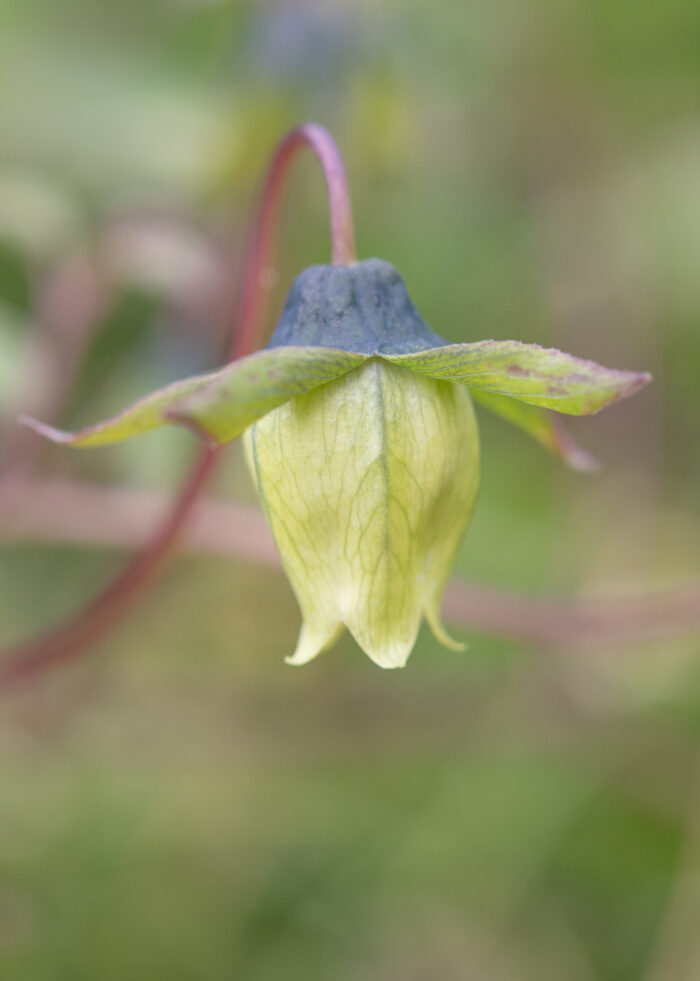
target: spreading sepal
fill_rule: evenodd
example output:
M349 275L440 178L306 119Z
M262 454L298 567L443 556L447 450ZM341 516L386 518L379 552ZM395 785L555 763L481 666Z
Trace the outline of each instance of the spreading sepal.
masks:
M574 470L584 473L594 473L600 471L600 463L595 457L579 446L569 434L558 415L550 411L507 396L472 387L471 394L474 401L523 431Z
M612 370L552 349L510 341L448 344L430 329L417 312L397 271L388 263L374 259L349 266L311 266L295 280L268 348L211 373L176 382L143 398L109 420L70 434L27 418L22 421L56 442L84 448L114 442L172 423L186 426L211 443L226 443L245 431L246 453L284 565L300 605L303 622L291 663L303 664L331 645L345 625L371 659L384 668L405 664L424 616L440 643L459 648L442 627L439 607L455 553L469 520L479 484L479 441L470 394L580 471L595 469L595 461L569 438L555 413L586 415L636 391L650 380L649 374Z
M595 413L612 402L632 394L652 380L650 374L610 369L591 361L580 359L555 349L512 341L487 340L468 344L452 344L411 354L385 356L395 364L431 377L466 385L470 387L517 399L565 414L584 415Z
M233 439L264 414L292 399L320 387L350 371L365 360L364 356L330 348L289 346L260 352L234 362L215 372L175 382L141 399L110 419L73 433L53 428L28 417L21 418L23 423L53 441L77 447L92 447L116 442L173 423L185 425L213 443L223 443Z

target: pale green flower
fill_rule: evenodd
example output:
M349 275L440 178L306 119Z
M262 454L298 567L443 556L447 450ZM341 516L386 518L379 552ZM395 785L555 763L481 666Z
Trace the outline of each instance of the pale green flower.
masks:
M408 372L380 358L371 358L344 376L267 414L245 432L247 454L270 525L303 614L303 627L291 663L305 663L330 644L345 624L366 653L384 668L403 665L414 644L423 612L439 640L451 644L439 621L440 602L456 550L471 515L479 481L479 442L474 413L467 389Z
M267 349L210 374L177 382L145 398L112 419L71 435L28 421L53 440L81 447L108 443L173 422L183 424L216 443L226 442L245 432L246 455L286 571L300 605L303 620L298 643L289 663L305 663L330 645L345 625L365 652L381 667L402 667L413 647L423 615L440 641L456 647L440 623L440 603L458 545L469 522L479 483L479 440L470 394L581 470L590 466L590 458L571 443L547 409L570 414L590 414L642 387L649 375L608 369L557 351L512 341L448 344L426 326L411 302L401 277L389 263L374 259L348 266L314 266L304 271L292 286L280 321Z

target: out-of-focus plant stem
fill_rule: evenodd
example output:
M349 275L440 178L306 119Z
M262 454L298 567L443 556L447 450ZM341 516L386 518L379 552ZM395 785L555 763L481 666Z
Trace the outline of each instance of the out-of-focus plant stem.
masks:
M245 254L242 280L228 355L231 361L253 352L260 343L267 307L266 272L273 260L282 187L290 164L300 149L307 147L317 156L324 172L329 200L333 265L352 264L355 260L354 232L349 191L344 167L338 148L328 132L315 124L305 124L289 132L276 148L262 191L257 213L253 222ZM221 454L221 448L204 448L196 459L174 503L145 546L107 588L66 623L5 653L0 661L0 691L79 654L90 647L111 630L142 592L169 553L201 492L213 473Z
M448 584L443 610L446 620L478 632L527 641L552 651L614 649L628 644L700 633L700 583L696 580L677 585L674 589L633 596L550 598L493 589L455 579ZM18 543L38 542L128 549L141 547L164 505L163 493L123 488L108 488L75 481L39 480L24 483L22 511L8 519L0 516L0 541ZM280 561L264 516L259 509L232 502L203 497L198 500L180 540L180 548L190 554L225 556L267 568L279 568Z

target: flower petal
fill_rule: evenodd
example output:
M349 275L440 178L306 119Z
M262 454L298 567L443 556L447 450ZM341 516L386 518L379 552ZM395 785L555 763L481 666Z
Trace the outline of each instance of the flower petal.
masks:
M482 341L469 344L455 344L425 350L417 353L385 357L393 363L420 373L521 400L527 403L574 415L587 415L598 411L613 401L631 395L652 380L650 374L610 369L556 350L514 341Z
M467 390L401 370L376 357L333 383L285 404L256 423L245 440L252 445L256 481L287 574L299 601L304 622L293 663L309 659L323 648L338 621L343 621L368 656L382 667L402 667L413 647L424 611L434 620L454 555L471 513L479 478L479 445L472 405Z
M309 622L304 618L301 628L296 648L293 654L285 658L286 663L297 666L307 663L329 648L337 639L344 627L343 622L338 622L329 627L315 622Z
M464 642L457 641L449 634L444 625L440 613L440 605L442 591L425 606L425 617L428 624L435 639L445 647L451 650L459 652L466 650L468 645Z
M27 417L20 421L55 442L84 447L113 443L173 423L183 424L214 443L224 443L236 437L257 419L290 399L313 390L341 376L366 360L365 356L328 348L288 346L262 351L234 362L218 371L177 381L145 397L110 419L74 433L59 430Z

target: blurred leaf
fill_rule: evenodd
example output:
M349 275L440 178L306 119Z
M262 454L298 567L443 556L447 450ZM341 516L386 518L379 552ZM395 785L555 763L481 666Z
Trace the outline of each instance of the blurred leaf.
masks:
M16 249L4 242L0 241L0 303L24 315L29 312L31 297L29 274L26 264Z

